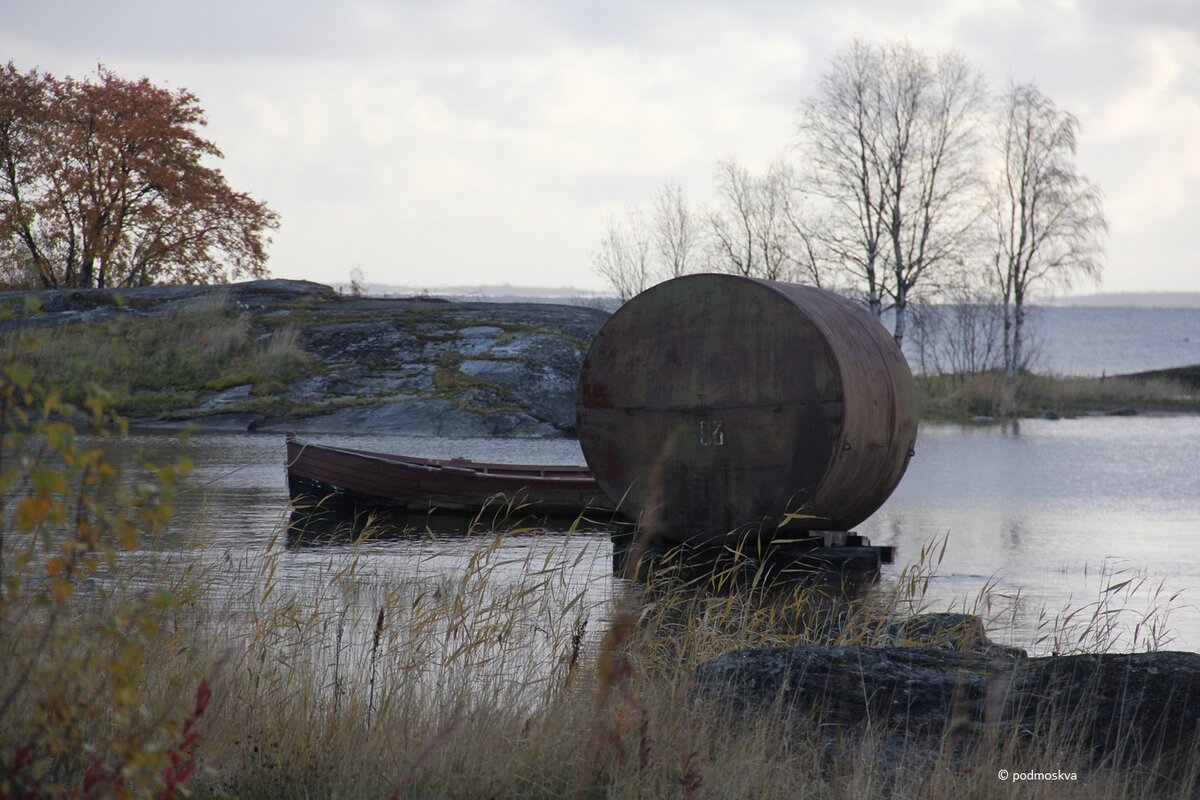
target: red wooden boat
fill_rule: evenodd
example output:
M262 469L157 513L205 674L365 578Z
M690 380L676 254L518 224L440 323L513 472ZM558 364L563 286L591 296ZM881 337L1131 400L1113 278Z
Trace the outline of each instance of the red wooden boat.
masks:
M472 512L509 503L522 511L548 516L578 515L588 509L609 509L613 508L586 466L552 466L478 463L464 459L440 460L426 459L316 444L287 435L287 478L291 498L313 504L392 509L423 513L435 509L462 512Z

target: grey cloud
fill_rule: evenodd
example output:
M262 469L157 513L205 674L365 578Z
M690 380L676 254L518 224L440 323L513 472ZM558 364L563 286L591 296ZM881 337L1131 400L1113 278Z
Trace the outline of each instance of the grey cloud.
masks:
M1034 80L1059 103L1076 113L1099 112L1145 79L1146 55L1133 42L1162 31L1200 36L1200 0L1081 0L1055 13L1056 5L1026 0L1009 13L1007 4L877 0L611 0L498 0L478 3L401 0L318 2L115 0L101 4L1 0L0 49L59 74L99 60L123 71L150 69L155 80L180 78L200 94L233 171L253 177L252 191L288 206L276 269L285 271L320 252L316 206L353 207L355 215L375 221L379 206L404 222L411 247L450 271L465 259L439 250L439 240L465 213L493 227L477 236L496 252L476 255L497 269L538 260L524 246L542 248L546 263L583 262L609 212L650 200L655 187L668 177L681 177L695 202L705 203L713 163L721 156L764 162L791 141L790 116L832 54L852 39L906 38L927 51L956 46L982 68L995 89L1012 79ZM1162 235L1163 262L1195 263L1185 242ZM1162 132L1137 130L1129 147L1147 149ZM1185 65L1193 90L1200 81L1200 65ZM547 219L554 220L554 243L542 245ZM370 264L372 242L363 240L359 260ZM1114 253L1134 252L1138 245L1114 244ZM1136 150L1120 150L1123 161L1136 161ZM1106 176L1115 188L1123 178L1110 170ZM452 210L437 213L431 196ZM1191 200L1178 213L1196 216ZM1166 90L1187 96L1183 82ZM1085 127L1085 142L1100 133ZM1146 241L1137 231L1127 241Z
M86 52L93 49L101 59L132 53L150 57L207 58L261 58L312 59L345 57L423 41L420 33L443 8L435 3L395 2L379 7L394 19L395 25L372 25L370 12L376 7L369 3L283 2L245 2L241 0L207 0L203 3L178 3L155 0L126 0L89 4L65 4L20 0L7 4L1 37L27 42L47 51Z

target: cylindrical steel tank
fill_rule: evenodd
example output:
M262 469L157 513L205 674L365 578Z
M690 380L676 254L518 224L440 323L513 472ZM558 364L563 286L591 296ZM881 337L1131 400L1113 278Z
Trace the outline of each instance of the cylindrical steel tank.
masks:
M902 353L886 330L864 308L831 292L810 287L722 274L701 274L669 280L634 297L612 316L595 338L582 366L577 406L578 433L583 453L602 489L655 535L675 542L711 543L753 524L769 536L788 513L807 516L789 520L784 534L800 530L847 531L878 509L901 479L916 441L917 421L912 375Z

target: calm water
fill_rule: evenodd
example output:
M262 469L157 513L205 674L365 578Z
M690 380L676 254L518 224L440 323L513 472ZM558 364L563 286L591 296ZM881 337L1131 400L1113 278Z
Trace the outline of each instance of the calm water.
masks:
M1030 309L1026 347L1036 371L1069 375L1109 375L1200 364L1200 308L1080 307L1038 307ZM905 345L911 363L917 363L915 345L911 340Z
M946 541L945 554L927 598L935 609L972 604L982 587L996 582L999 591L1020 598L999 622L1002 638L1030 647L1037 635L1039 615L1096 602L1105 588L1131 577L1136 580L1110 597L1128 610L1117 617L1132 626L1146 604L1178 592L1169 621L1177 636L1171 647L1200 651L1200 647L1200 513L1200 415L1128 418L1090 418L980 426L924 424L908 474L887 504L859 528L876 543L897 546L897 565L885 569L892 576L931 542ZM166 538L165 547L182 547L186 532L210 531L206 555L219 564L238 564L265 552L287 514L282 435L200 434L181 445L172 435L139 432L118 445L120 459L165 461L182 450L195 461L194 488L179 498L174 534ZM430 438L319 436L313 440L433 457L463 456L488 461L583 463L577 442L566 440L447 440ZM361 582L392 580L397 572L432 579L460 572L482 540L444 537L437 540L380 542L357 550ZM568 578L597 599L612 592L610 546L604 534L514 537L505 543L507 568L515 574L546 558L567 555L575 566ZM323 581L349 547L314 547L286 550L279 563L279 576L294 581Z
M1057 373L1089 375L1123 373L1200 364L1200 308L1075 307L1044 307L1036 309L1032 321L1035 346L1035 369Z
M1085 418L1059 421L1031 420L989 426L923 425L911 468L892 498L860 528L876 542L897 545L902 560L912 557L921 542L947 536L947 546L934 592L941 601L973 595L988 579L999 579L1001 588L1024 596L1017 628L1028 638L1041 608L1053 611L1097 601L1103 589L1130 577L1142 581L1142 590L1129 600L1130 612L1153 601L1152 590L1162 584L1161 598L1181 591L1169 621L1178 634L1174 647L1200 650L1200 506L1200 416L1126 418ZM1115 591L1114 602L1125 595Z

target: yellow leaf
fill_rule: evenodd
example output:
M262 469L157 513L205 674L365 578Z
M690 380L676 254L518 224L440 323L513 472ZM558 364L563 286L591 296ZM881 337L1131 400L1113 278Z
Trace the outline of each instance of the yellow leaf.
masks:
M50 559L49 559L46 565L46 571L48 576L53 577L60 575L64 570L66 566L66 560L61 557L55 557Z
M4 371L7 376L17 388L24 390L29 388L33 378L33 370L29 365L21 362L14 362L5 366Z
M23 533L29 533L45 519L49 506L49 498L42 496L26 497L19 505L16 517L16 524L19 531Z
M39 492L65 494L68 489L66 476L60 471L44 467L36 467L31 472L31 477L34 488Z
M54 412L61 412L63 405L60 391L56 389L49 392L43 400L42 409L42 414L44 418L50 418Z
M99 538L100 530L94 523L87 519L80 519L77 524L76 529L79 538L84 545L90 548L95 546Z
M56 577L51 580L51 591L55 600L59 602L64 602L70 597L73 588L70 581L62 577Z
M122 547L127 550L131 550L135 548L137 544L137 528L127 521L122 520L117 526L117 533L119 541Z

